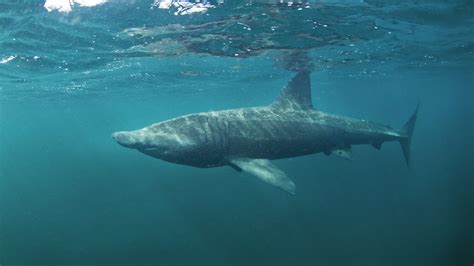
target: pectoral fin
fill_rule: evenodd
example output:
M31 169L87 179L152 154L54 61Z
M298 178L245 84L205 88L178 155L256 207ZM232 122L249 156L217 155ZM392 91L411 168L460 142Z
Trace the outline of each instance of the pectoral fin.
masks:
M256 159L240 158L230 160L230 165L236 169L240 169L253 175L257 177L263 181L267 183L277 187L293 195L295 194L295 185L292 180L288 178L286 174L270 162L270 160L262 159Z
M331 151L331 155L335 155L347 160L352 160L352 152L350 147L346 147L348 148L343 148L335 149Z

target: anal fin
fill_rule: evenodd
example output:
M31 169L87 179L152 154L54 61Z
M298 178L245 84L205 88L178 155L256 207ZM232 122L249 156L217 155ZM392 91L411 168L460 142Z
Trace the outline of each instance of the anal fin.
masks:
M373 143L372 141L372 146L378 150L380 150L382 145L382 142L380 142L374 141Z
M235 169L240 169L259 178L260 179L265 182L281 189L293 195L295 194L295 185L291 179L287 177L285 173L270 162L270 160L264 159L259 159L239 158L230 160L230 165Z

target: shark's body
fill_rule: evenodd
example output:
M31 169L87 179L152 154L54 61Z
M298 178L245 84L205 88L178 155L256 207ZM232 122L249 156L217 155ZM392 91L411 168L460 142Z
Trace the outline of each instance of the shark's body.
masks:
M349 159L351 155L351 145L370 144L379 149L384 141L399 141L408 164L410 152L410 141L416 119L416 111L401 130L395 130L388 126L363 120L329 114L314 110L311 100L311 90L309 72L300 72L288 84L274 103L267 107L247 108L192 114L165 121L134 131L113 133L113 138L123 146L136 149L148 155L171 162L204 168L228 165L240 171L244 170L277 187L294 194L296 185L268 160L288 158L322 152L328 155L333 154Z

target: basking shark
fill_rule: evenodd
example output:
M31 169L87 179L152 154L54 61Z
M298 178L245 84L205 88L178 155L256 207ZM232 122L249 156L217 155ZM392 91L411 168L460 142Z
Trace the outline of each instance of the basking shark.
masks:
M225 110L191 114L161 122L133 131L122 131L113 133L112 137L122 146L137 150L147 155L169 162L203 168L229 166L238 171L243 171L255 176L263 181L290 193L295 194L295 184L285 173L274 165L271 160L288 158L323 152L327 155L335 155L348 159L352 158L351 145L369 144L379 150L383 142L396 140L400 143L406 163L410 164L410 146L419 104L412 115L401 129L397 130L382 124L322 112L313 108L311 97L310 71L300 71L283 89L275 101L270 106Z

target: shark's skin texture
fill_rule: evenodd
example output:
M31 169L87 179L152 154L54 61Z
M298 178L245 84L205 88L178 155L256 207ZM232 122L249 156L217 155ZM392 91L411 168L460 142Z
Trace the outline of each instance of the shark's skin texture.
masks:
M174 163L203 168L224 166L229 165L238 170L243 170L255 175L264 181L294 194L294 184L284 173L265 160L282 159L317 153L334 154L342 156L349 154L351 145L370 144L379 149L382 143L388 141L401 141L408 163L410 139L416 117L416 111L403 130L396 130L388 126L373 122L325 113L312 109L309 78L309 72L300 72L284 89L275 103L267 107L246 108L191 114L165 121L134 131L124 131L113 133L112 137L123 146L134 149L153 157Z
M199 167L213 167L227 165L229 158L252 158L281 159L322 152L329 152L334 149L348 147L354 144L364 144L381 143L387 141L396 140L402 137L398 132L389 127L367 121L338 116L316 111L288 110L281 110L270 107L261 107L229 110L192 114L165 121L134 131L114 133L114 138L123 146L136 149L148 155L171 162Z

